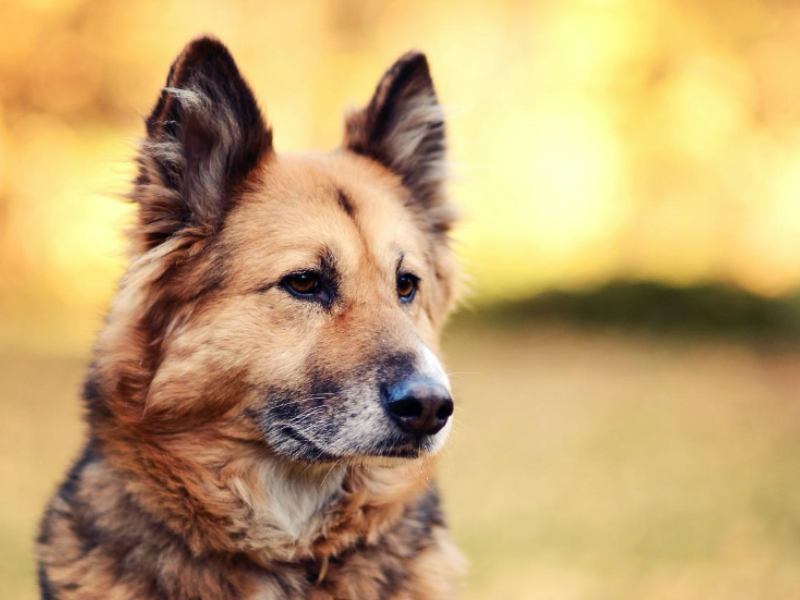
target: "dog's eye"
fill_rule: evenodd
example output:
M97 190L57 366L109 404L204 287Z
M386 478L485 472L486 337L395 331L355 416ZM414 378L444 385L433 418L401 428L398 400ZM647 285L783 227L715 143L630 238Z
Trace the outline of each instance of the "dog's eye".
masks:
M288 275L282 279L281 284L285 289L295 296L303 299L316 300L326 303L330 301L330 296L322 282L320 275L311 271L306 271Z
M397 292L398 296L402 302L412 302L418 287L419 278L410 274L400 274L397 279Z
M320 286L318 277L312 273L300 273L298 274L290 275L284 280L286 285L293 291L300 294L311 294L318 290Z

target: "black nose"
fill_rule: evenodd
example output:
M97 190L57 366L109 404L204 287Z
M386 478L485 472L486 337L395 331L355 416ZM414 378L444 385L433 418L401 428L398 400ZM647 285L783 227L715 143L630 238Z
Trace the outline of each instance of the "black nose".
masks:
M429 378L423 377L410 377L392 386L387 389L387 405L388 413L403 431L419 436L435 434L444 427L448 419L452 415L454 406L448 390L442 385Z

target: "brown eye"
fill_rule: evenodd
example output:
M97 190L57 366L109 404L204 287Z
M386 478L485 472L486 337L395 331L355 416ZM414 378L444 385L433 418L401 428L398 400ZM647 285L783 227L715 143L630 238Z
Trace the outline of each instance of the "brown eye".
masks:
M401 301L406 302L411 302L413 299L417 289L419 280L416 276L409 274L401 274L397 280L397 293Z
M287 275L280 282L281 287L293 296L301 300L316 302L327 308L332 304L335 294L336 288L334 283L316 271L302 271Z
M284 285L291 290L291 291L301 295L310 295L316 293L320 287L320 282L318 277L313 273L299 273L286 277L284 280Z

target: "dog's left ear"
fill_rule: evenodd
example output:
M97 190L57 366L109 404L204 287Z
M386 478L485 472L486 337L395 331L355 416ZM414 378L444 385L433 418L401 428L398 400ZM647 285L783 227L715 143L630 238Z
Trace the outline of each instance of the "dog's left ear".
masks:
M425 218L433 232L444 233L450 229L455 219L455 210L448 204L445 193L446 173L446 142L443 110L438 102L425 55L418 52L409 52L398 60L381 79L369 104L364 108L350 115L346 118L344 148L377 161L401 177L403 183L411 193L412 204Z

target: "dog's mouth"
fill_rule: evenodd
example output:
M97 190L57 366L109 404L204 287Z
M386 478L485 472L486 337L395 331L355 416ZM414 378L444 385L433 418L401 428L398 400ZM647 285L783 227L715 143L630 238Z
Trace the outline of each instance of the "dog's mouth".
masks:
M335 462L340 459L336 455L325 450L302 434L293 427L288 425L280 426L279 432L294 443L292 451L288 452L288 457L297 460L314 463L325 462ZM275 449L282 454L287 454L285 450L282 451L283 444L278 444Z
M431 436L416 437L403 435L394 435L382 441L369 445L354 441L351 449L345 444L338 443L335 450L327 448L327 444L323 444L315 441L294 426L283 424L267 435L267 440L271 447L280 454L294 461L313 463L359 463L373 459L400 459L413 460L435 451L436 444Z

